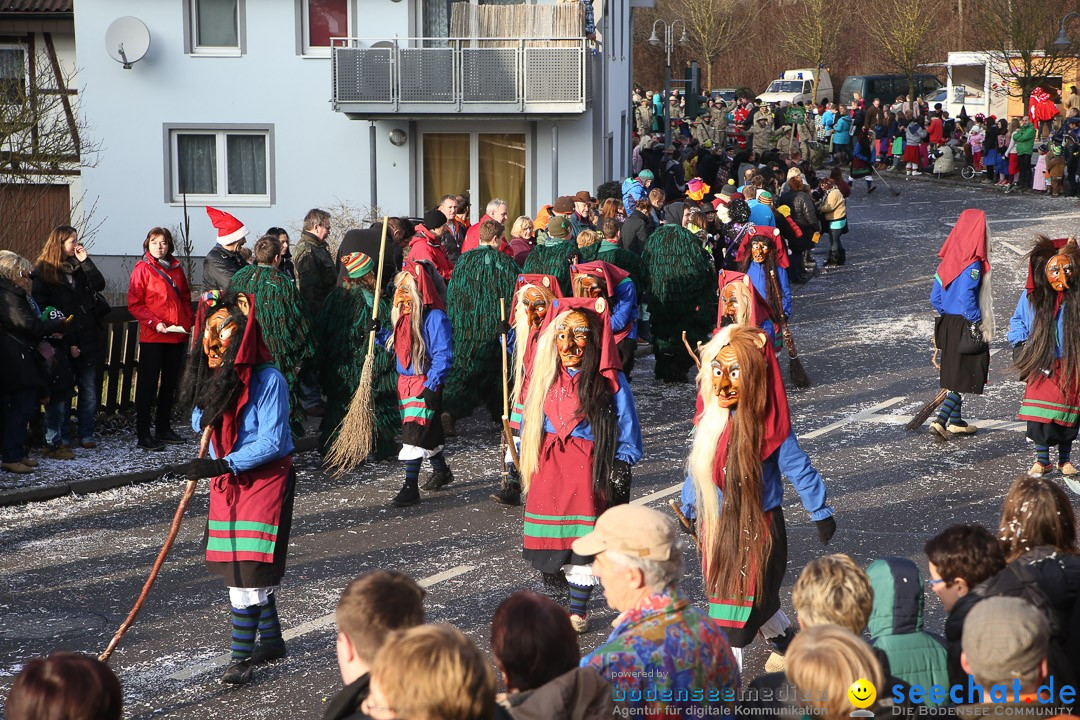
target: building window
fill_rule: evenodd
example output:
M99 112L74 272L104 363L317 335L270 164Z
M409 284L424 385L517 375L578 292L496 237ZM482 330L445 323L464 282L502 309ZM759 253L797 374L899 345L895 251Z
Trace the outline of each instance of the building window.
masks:
M187 52L194 54L221 56L240 56L245 49L244 28L244 0L186 0Z
M7 104L20 104L24 102L27 94L27 77L26 50L21 46L0 46L0 102Z
M350 36L351 18L351 0L301 0L301 13L303 45L302 50L305 55L329 55L331 38L336 37L346 37Z
M167 128L169 148L169 186L167 195L169 202L183 202L185 194L188 203L213 202L228 204L268 205L272 203L273 133L270 126L248 126L221 128L177 127Z

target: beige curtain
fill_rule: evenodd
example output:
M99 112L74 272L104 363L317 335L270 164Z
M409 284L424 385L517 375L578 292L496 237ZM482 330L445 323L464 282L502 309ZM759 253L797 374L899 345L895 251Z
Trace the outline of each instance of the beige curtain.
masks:
M488 201L494 198L501 198L508 203L508 212L505 235L509 238L509 231L515 219L525 213L525 134L478 134L479 194L472 199L481 214Z
M470 166L470 135L466 133L425 133L423 137L423 207L420 214L436 206L442 195L465 193L469 192Z

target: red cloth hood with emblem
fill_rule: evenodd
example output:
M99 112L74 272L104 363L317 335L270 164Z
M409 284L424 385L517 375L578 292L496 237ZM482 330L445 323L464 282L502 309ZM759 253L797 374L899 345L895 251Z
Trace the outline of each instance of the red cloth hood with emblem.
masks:
M609 303L602 298L555 298L554 307L549 310L540 331L542 334L553 323L556 317L568 311L577 310L588 310L600 316L602 333L600 340L600 355L599 372L609 380L613 394L619 390L618 374L623 370L611 327Z
M741 262L749 254L751 245L755 237L763 237L772 241L774 248L774 256L778 267L788 268L790 264L787 252L779 229L771 226L754 226L753 231L744 236L737 250L736 261Z
M419 293L425 308L443 310L445 308L443 299L438 292L434 282L424 264L420 263L410 263L407 269L413 276L416 282Z
M766 375L768 386L764 418L763 439L760 458L763 461L777 451L790 434L791 430L790 413L781 373L776 355L771 343L767 338L761 351L766 355ZM724 472L735 418L730 418L718 442L713 474L713 480L722 491L724 486Z
M966 209L961 214L938 253L941 261L935 273L943 288L948 286L954 280L971 264L977 260L981 262L984 274L989 269L986 220L984 211L976 209Z
M260 365L272 362L272 356L263 339L256 312L256 300L254 295L244 294L250 306L244 333L239 340L240 344L234 362L234 367L243 384L243 388L233 409L223 415L220 426L213 431L211 437L218 458L222 458L231 452L238 439L239 421L240 412L248 402L253 369ZM202 340L207 319L216 311L221 295L218 291L210 291L201 296L198 303L198 311L189 351L202 353Z
M743 282L752 295L753 303L751 310L751 323L760 328L766 320L775 321L772 317L771 310L767 302L756 289L746 274L729 270L721 270L718 277L718 285L720 296L717 319L717 328L721 328L722 320L724 316L722 292L725 286L737 282Z
M557 278L551 275L541 274L519 274L515 283L514 293L508 318L508 322L513 325L517 310L519 291L527 285L532 285L545 288L557 298L562 297L561 289L558 282Z
M600 260L571 265L571 281L576 274L584 274L603 279L606 285L608 298L612 297L617 286L630 276L628 272L612 264Z

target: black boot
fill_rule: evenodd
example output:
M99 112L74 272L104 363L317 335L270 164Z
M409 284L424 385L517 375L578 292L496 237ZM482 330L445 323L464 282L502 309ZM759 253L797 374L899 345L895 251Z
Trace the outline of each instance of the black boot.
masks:
M144 431L139 431L137 434L138 440L137 444L139 448L152 451L162 451L165 447L164 443L156 439L150 434L149 430Z
M438 490L455 480L452 472L448 466L444 471L433 471L422 487L426 491Z
M398 494L392 500L392 504L397 507L408 507L417 504L420 500L420 494L417 488L416 481L406 480Z
M832 267L837 265L836 258L836 254L830 250L824 263L824 267Z
M846 257L846 252L843 248L837 251L836 258L836 265L841 266L845 265Z
M222 682L227 684L238 685L247 684L251 680L253 671L250 659L246 659L230 664L227 668L222 677Z
M504 505L517 506L521 505L521 495L520 476L515 467L511 466L507 475L501 483L499 491L490 495L490 499L496 503Z

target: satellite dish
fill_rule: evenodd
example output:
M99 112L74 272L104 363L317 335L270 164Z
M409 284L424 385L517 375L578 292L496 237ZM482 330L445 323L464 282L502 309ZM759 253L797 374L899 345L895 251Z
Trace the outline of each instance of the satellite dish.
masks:
M107 29L105 38L107 53L116 61L122 63L124 69L131 69L132 65L144 57L150 46L150 34L145 24L137 18L132 16L125 16L114 20Z

